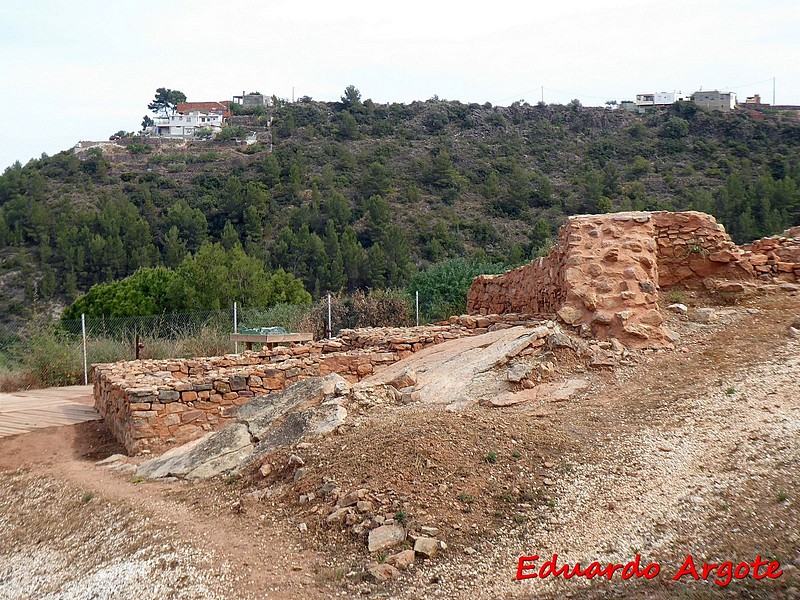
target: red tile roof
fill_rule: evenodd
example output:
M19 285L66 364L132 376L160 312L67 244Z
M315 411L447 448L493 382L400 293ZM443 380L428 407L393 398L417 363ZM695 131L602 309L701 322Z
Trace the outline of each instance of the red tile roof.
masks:
M177 108L177 112L183 114L194 111L217 113L221 111L223 117L230 117L230 111L229 109L230 101L210 101L208 102L186 102L178 103Z

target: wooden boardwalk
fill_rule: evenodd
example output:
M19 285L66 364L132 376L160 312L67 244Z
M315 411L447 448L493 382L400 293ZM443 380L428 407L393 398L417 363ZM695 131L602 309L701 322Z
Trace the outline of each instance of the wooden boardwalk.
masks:
M93 406L92 386L68 386L70 387L53 388L6 393L0 393L0 437L10 436L24 433L40 428L63 425L68 425L98 419L99 417Z

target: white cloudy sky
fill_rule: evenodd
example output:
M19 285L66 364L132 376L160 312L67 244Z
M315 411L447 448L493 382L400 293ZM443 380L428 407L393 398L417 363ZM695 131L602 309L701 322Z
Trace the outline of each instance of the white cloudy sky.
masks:
M0 170L12 163L70 148L79 139L105 139L118 129L137 130L157 87L180 89L192 100L224 100L246 89L286 97L308 95L321 100L337 100L349 83L377 102L423 100L432 97L506 105L520 99L539 101L542 85L546 102L565 103L576 97L585 105L602 105L606 99L630 99L638 92L729 88L741 97L758 92L771 102L773 76L777 81L777 103L800 104L800 0L546 1L349 0L345 2L311 0L3 0L0 9L0 95L5 117L0 128Z

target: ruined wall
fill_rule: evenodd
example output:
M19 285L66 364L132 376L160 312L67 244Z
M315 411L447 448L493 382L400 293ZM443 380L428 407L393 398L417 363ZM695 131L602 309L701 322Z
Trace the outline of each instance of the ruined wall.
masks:
M748 262L753 265L756 274L762 277L773 277L781 281L793 282L800 281L800 225L786 231L780 236L774 236L763 238L752 243L741 247Z
M746 280L751 279L755 274L751 264L746 260L741 249L736 246L725 231L724 226L718 224L714 218L704 213L691 211L678 213L664 212L656 212L652 213L658 247L657 261L658 273L658 283L662 288L680 284L690 286L701 283L704 278L711 277L726 279Z
M503 274L476 278L469 293L467 309L470 314L501 313L507 309L545 316L555 312L563 322L581 328L583 332L599 339L616 338L633 347L669 345L669 339L660 327L663 319L657 304L659 287L700 285L706 277L751 281L758 272L749 254L739 249L712 216L703 213L691 212L636 212L573 216L562 227L555 247L549 256ZM773 265L782 262L776 252ZM779 267L785 271L790 268L787 264Z
M500 321L528 323L525 316L495 316L477 319L469 316L452 318L449 323L412 328L371 328L343 331L338 338L300 345L219 357L187 359L147 360L93 365L95 406L116 438L132 454L144 451L157 451L195 439L232 419L237 407L249 401L253 396L280 391L294 382L310 377L337 373L354 382L425 347L460 337L485 333Z
M562 229L558 242L547 257L538 258L528 264L498 275L481 275L474 280L468 294L467 305L467 312L471 314L489 314L522 313L541 315L554 314L565 300L566 292L563 281L565 249L567 242L564 238L569 235L566 229Z

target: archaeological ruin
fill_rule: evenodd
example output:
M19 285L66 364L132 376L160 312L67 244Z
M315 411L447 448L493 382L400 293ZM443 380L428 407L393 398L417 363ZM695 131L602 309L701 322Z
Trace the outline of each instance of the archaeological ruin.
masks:
M451 340L520 325L534 328L545 319L557 319L585 339L599 340L616 348L668 347L675 339L662 325L664 319L658 304L659 291L675 286L694 287L733 294L762 280L796 282L800 277L800 231L789 230L786 235L767 238L738 248L713 217L699 212L634 212L569 217L549 255L502 274L478 276L468 293L467 315L453 317L447 322L411 328L343 330L337 338L220 357L139 361L93 365L95 406L110 429L130 454L162 451L217 430L235 418L236 409L255 396L281 391L296 381L335 373L354 383L421 350ZM596 364L606 364L595 356ZM596 345L587 356L599 350Z

